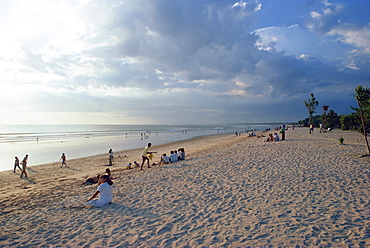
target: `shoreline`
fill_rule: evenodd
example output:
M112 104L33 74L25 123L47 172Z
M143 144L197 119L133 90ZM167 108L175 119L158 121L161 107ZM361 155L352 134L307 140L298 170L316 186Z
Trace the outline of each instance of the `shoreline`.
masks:
M169 125L92 125L71 125L73 126L63 125L58 126L52 125L37 125L33 127L25 127L22 125L18 127L11 126L7 127L0 126L1 131L0 140L0 171L7 170L13 166L15 156L21 159L27 154L29 154L29 166L51 163L58 160L63 152L67 155L67 159L81 158L105 153L110 149L116 151L129 150L144 147L148 137L155 144L163 144L181 140L190 139L199 136L228 133L232 133L235 131L243 131L246 129L255 128L259 130L263 126L242 126L235 124L226 124L222 128L215 125L185 125L181 126Z
M164 147L183 142L190 141L195 141L199 139L203 139L207 137L213 136L217 136L223 138L220 136L231 136L235 134L229 133L224 133L222 134L212 134L199 136L191 138L174 141L167 143L159 145L154 146L157 147ZM107 157L107 162L108 160L108 153L99 153L101 154L97 154L86 156L78 157L76 158L68 159L68 155L67 158L68 162L71 161L77 161L77 163L79 163L78 161L84 159L90 158L94 158L99 159L104 156ZM145 144L142 148L135 148L116 151L114 151L115 156L116 158L116 154L121 155L121 154L130 153L130 154L134 152L135 151L144 149ZM59 161L54 161L52 162L43 163L39 164L34 164L27 167L32 169L32 168L40 166L47 166L54 165L58 163L62 163ZM4 170L0 170L0 174L2 172L12 171L14 169L8 169ZM151 142L150 139L147 139L147 143ZM21 160L23 158L19 157L17 157ZM261 130L257 133L262 132ZM140 153L141 155L141 150Z
M9 168L3 167L6 163L11 169L14 162L14 157L17 156L21 161L25 154L29 155L29 161L28 165L29 167L52 163L58 161L63 151L67 156L67 160L78 159L105 154L104 150L108 151L111 147L115 151L128 151L134 149L139 149L145 146L147 141L151 140L152 143L159 144L168 144L174 142L210 135L218 135L217 133L196 135L195 134L189 135L182 133L171 134L167 133L164 135L153 134L147 138L140 137L140 135L134 137L116 136L97 137L90 139L85 138L76 140L58 141L56 140L52 142L51 147L48 147L48 142L42 141L29 144L32 147L23 147L21 154L18 148L14 151L8 147L2 151L1 155L2 155L0 171L4 171L9 170ZM224 135L229 133L220 133ZM12 153L14 156L8 156ZM23 151L28 151L24 154Z
M28 178L19 178L21 172L17 169L15 174L12 169L0 171L0 188L2 188L2 194L6 197L10 194L14 194L13 190L19 188L16 192L21 192L25 189L33 188L36 184L45 184L52 180L56 180L62 182L68 179L72 179L76 183L84 181L84 179L104 173L106 168L109 168L112 172L112 174L119 173L127 174L136 172L137 168L126 170L125 165L136 161L141 165L141 153L144 147L140 148L114 152L114 166L108 166L109 154L100 154L78 158L67 160L68 167L61 168L61 161L57 161L49 163L34 165L27 167ZM220 140L226 142L230 140L230 138L238 138L233 134L212 134L169 143L156 146L157 145L153 144L151 151L157 151L151 163L158 163L162 153L166 153L169 154L170 150L176 150L181 147L185 147L186 154L192 153L200 148L205 150L209 141ZM1 182L8 182L6 176L8 176L15 180L12 187L8 187ZM195 146L187 148L187 144L192 144ZM197 147L197 145L200 140L201 145ZM144 170L146 169L146 165L144 165ZM149 139L147 143L151 141Z
M186 152L186 160L149 169L145 167L143 173L139 169L125 170L124 165L139 159L143 148L122 152L115 152L116 164L111 167L102 166L108 162L108 154L67 161L71 163L69 168L60 168L61 162L32 167L29 181L22 179L11 171L0 172L1 204L2 208L0 232L0 239L3 246L67 246L112 247L123 246L146 247L150 246L171 247L223 246L232 247L255 246L339 246L370 246L370 205L369 186L370 174L368 158L359 158L358 154L364 154L366 148L361 134L336 130L322 134L316 133L309 135L306 127L287 131L286 140L277 142L265 142L261 139L225 134L202 137L153 147L150 151L157 151L154 162L158 162L161 153L184 147ZM118 176L112 187L114 198L113 203L101 208L69 209L88 198L96 189L96 185L81 186L84 177L102 173L109 167L114 177ZM340 145L338 140L343 135L345 145Z

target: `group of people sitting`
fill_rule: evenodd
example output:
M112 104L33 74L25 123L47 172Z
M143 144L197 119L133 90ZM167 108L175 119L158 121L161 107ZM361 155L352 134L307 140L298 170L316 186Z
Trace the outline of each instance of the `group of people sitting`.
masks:
M180 160L185 160L185 152L184 148L179 148L178 150L170 151L170 156L166 156L168 155L165 153L162 154L159 165L172 163L176 162Z
M117 178L112 178L111 172L108 167L103 175L98 175L94 177L87 178L85 182L82 183L82 185L98 184L98 187L94 194L86 201L83 207L101 207L108 204L112 202L113 198L112 191L110 186L113 184L112 180ZM184 148L179 148L178 150L170 151L171 155L168 157L165 153L161 156L161 160L159 165L163 164L167 164L179 161L180 160L185 160L185 152ZM126 165L126 168L131 169L132 164L130 163ZM133 164L137 167L141 167L135 160Z
M257 136L255 132L250 132L252 133L249 133L247 137L256 137Z
M265 139L265 142L279 141L280 139L278 134L276 133L274 133L274 135L271 133L270 133L266 141Z
M132 165L133 167L132 163L128 163L127 165L126 163L126 169L133 169ZM136 161L133 162L133 163L135 167L140 167L140 164Z

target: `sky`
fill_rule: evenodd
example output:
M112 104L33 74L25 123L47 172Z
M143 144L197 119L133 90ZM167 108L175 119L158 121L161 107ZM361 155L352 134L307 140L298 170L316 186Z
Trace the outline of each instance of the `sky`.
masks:
M0 0L0 124L198 124L296 122L309 116L304 103L313 94L319 102L316 114L323 114L322 106L327 105L338 114L349 114L356 105L353 95L358 84L370 88L370 1L362 0L205 0Z

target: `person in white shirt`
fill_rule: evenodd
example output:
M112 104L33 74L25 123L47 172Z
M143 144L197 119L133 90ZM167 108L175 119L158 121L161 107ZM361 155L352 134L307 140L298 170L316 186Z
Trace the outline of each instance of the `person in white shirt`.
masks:
M165 152L161 157L161 161L160 161L159 165L164 164L169 164L170 163L170 159L166 154Z
M178 157L177 153L176 153L173 151L169 152L171 153L170 158L171 163L176 162L178 161Z
M178 151L179 155L179 160L185 160L185 152L184 148L180 148L178 149L179 153Z
M114 153L112 149L110 149L109 152L109 166L112 166L114 163Z
M108 175L104 175L100 177L99 176L98 187L97 191L93 194L93 196L88 199L85 204L86 206L95 207L101 207L106 205L110 203L113 199L112 191L110 185L114 184L113 183L110 179ZM94 198L99 195L99 199L94 199Z

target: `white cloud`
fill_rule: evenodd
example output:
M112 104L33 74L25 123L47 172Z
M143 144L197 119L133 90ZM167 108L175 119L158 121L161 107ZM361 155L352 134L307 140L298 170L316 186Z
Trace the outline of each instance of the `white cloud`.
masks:
M262 9L262 4L258 1L247 3L249 2L245 2L241 0L240 1L235 3L232 7L233 8L238 8L245 9L252 12L256 12Z
M235 113L253 113L256 121L279 121L283 103L289 101L291 105L302 104L301 97L312 92L324 92L335 87L339 94L347 94L348 89L367 78L369 46L369 26L348 25L343 17L346 5L323 2L320 9L306 9L308 29L302 22L260 27L255 32L251 32L252 24L256 25L261 12L270 10L257 0L227 2L223 0L207 1L166 0L148 1L137 0L127 1L62 1L50 0L30 1L7 1L0 6L0 33L4 36L0 53L0 65L3 69L0 73L0 102L8 115L15 112L14 121L24 112L31 117L33 112L47 123L47 119L62 121L71 112L70 122L78 122L78 115L84 121L99 123L122 123L129 119L131 123L168 121L162 117L176 113L178 118L171 121L185 124L196 118L197 122L241 122L252 117L236 116ZM298 118L299 110L287 106L293 114L286 114L287 118ZM108 117L107 111L113 116L123 116L113 120ZM55 114L64 118L54 119ZM330 99L336 99L339 95L333 95ZM273 16L278 20L283 16Z
M337 27L333 29L329 32L329 35L338 36L336 35L341 36L340 40L344 43L348 44L353 45L362 52L369 54L370 52L370 25L366 26L358 28L359 27L355 27L348 25L342 25L344 26Z
M296 24L288 27L269 27L260 29L255 31L254 34L258 35L259 39L256 43L256 46L261 50L283 52L287 55L298 57L303 54L318 58L324 61L335 61L346 56L351 52L352 48L342 46L338 40L330 36L329 37L316 35L312 30L305 29ZM333 49L337 49L334 54Z
M329 32L334 27L340 24L343 18L344 6L344 5L340 3L336 4L330 3L327 1L323 1L324 7L321 9L321 13L317 11L312 11L311 14L311 19L308 25L309 28L321 34L325 34Z

